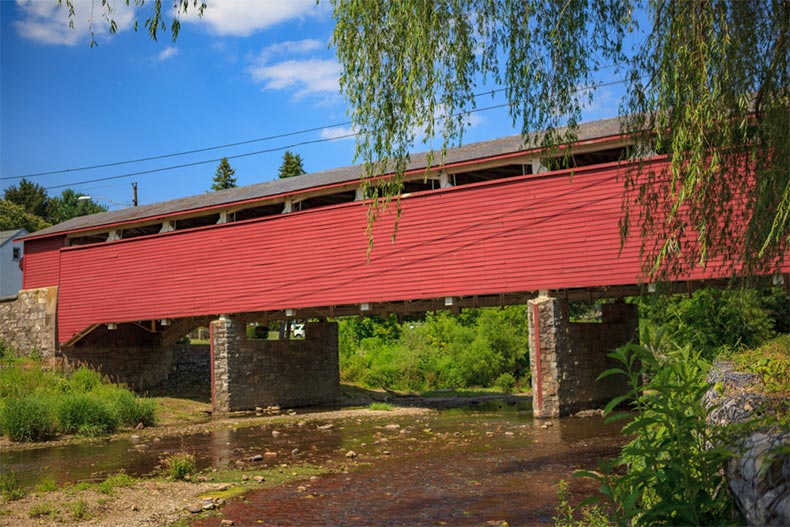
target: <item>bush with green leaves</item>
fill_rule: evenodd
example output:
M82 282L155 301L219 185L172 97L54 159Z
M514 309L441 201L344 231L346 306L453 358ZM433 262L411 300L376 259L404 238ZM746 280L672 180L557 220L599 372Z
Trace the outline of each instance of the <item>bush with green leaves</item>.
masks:
M639 301L641 323L653 330L663 326L676 344L689 346L701 351L702 355L710 360L722 347L739 348L753 348L772 338L778 333L789 331L790 295L780 287L762 290L750 289L701 289L690 295L653 295L641 297Z
M441 388L461 389L476 386L491 387L505 372L516 378L523 378L528 372L528 330L524 306L510 306L503 309L464 309L458 314L443 312L426 315L424 319L408 321L398 325L395 316L384 319L374 317L341 319L339 329L340 367L342 379L346 382L359 383L369 387L419 391Z
M623 366L605 371L600 378L612 375L625 375L629 383L629 393L612 400L605 410L608 421L630 419L621 432L633 438L614 461L602 463L599 472L578 472L598 481L601 486L601 499L607 501L616 525L720 525L732 521L734 510L722 468L732 454L730 448L733 429L706 423L707 411L701 399L709 387L704 379L710 364L685 345L665 352L658 337L650 346L625 345L609 355ZM626 402L632 412L614 413L614 408ZM650 380L643 384L643 377Z
M514 376L509 372L505 372L500 375L495 382L494 386L500 390L505 393L514 393L516 386L516 380Z

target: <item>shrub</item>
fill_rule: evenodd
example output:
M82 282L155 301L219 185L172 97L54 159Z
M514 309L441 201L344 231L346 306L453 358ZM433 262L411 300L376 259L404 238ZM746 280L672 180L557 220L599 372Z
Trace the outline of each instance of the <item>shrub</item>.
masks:
M85 436L96 436L113 432L118 428L118 420L110 405L94 396L82 393L64 395L58 406L58 418L62 431L66 433L78 433Z
M505 393L513 393L515 389L516 385L516 381L514 376L511 373L507 372L500 375L495 382L495 386L501 391Z
M646 324L665 328L673 341L682 346L687 345L701 352L703 357L709 359L715 356L721 346L740 347L756 347L775 335L778 320L786 317L777 316L774 309L780 309L784 298L778 293L767 296L766 292L749 289L715 290L711 289L699 289L690 298L683 295L659 295L640 298L640 314Z
M56 434L56 422L51 403L39 395L33 395L9 398L4 402L1 419L3 432L14 441L40 441L48 439Z
M196 462L194 454L183 452L179 452L168 457L163 460L168 476L175 480L183 480L187 476L193 473L196 469Z

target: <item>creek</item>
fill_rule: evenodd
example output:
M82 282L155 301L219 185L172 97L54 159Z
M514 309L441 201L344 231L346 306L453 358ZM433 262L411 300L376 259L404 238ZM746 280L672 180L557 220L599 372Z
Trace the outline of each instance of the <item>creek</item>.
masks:
M565 478L578 496L591 494L595 486L571 476L576 469L594 469L599 459L615 456L625 439L619 432L623 422L607 425L600 416L574 417L545 421L533 420L528 401L489 401L463 408L442 410L414 416L353 417L337 420L292 419L251 426L230 426L195 434L135 441L126 439L0 453L0 467L17 472L22 485L29 488L50 477L60 485L80 481L96 481L121 470L138 477L155 473L162 457L184 449L195 454L199 469L235 467L284 467L301 464L331 467L332 472L309 481L299 481L272 488L248 491L242 500L231 500L222 508L223 518L232 519L235 525L499 525L550 525L555 514L558 481ZM194 527L218 525L217 517L194 521Z

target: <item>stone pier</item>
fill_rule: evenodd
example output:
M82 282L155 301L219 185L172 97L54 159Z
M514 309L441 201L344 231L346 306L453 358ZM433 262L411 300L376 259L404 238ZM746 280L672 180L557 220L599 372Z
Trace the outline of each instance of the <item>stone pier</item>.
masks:
M302 340L256 340L247 338L243 321L233 316L223 316L211 324L212 390L212 404L215 412L228 412L277 405L285 407L308 406L336 401L340 397L337 324L333 322L306 323L306 338Z
M611 350L632 341L638 342L638 311L636 305L621 303L602 305L602 323L569 323L567 301L547 296L540 296L528 302L529 330L529 348L533 398L533 416L540 418L558 417L571 414L581 410L602 407L616 396L625 393L627 386L625 376L611 376L599 381L595 381L603 371L619 365L606 356Z

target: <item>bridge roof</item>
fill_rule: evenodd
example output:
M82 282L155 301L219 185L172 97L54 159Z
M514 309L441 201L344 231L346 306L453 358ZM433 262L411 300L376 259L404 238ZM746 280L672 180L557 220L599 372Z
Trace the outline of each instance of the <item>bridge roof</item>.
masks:
M306 174L302 176L274 180L220 191L212 192L130 208L77 217L25 236L26 240L44 238L71 232L157 219L177 214L223 207L244 202L252 202L280 196L290 196L316 189L356 182L362 176L363 165L354 165ZM471 144L447 150L442 166L481 161L504 155L531 150L538 146L534 143L526 143L521 134ZM580 124L577 134L578 141L582 142L620 135L620 121L617 117ZM411 155L406 171L424 169L427 165L427 152Z

